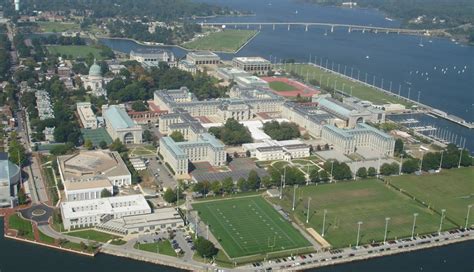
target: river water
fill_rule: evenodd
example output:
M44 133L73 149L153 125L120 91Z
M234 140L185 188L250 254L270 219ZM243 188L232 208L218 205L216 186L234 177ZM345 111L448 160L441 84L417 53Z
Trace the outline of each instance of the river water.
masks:
M474 122L474 47L454 43L448 39L379 33L348 32L346 28L336 28L334 32L324 27L310 27L306 32L304 26L293 26L289 31L286 25L275 27L263 26L260 33L246 46L235 55L240 56L262 56L273 61L292 58L298 61L312 61L329 67L359 79L376 85L402 95L429 105L460 117L470 122ZM252 11L256 16L240 17L220 17L208 19L198 19L197 22L317 22L351 24L386 27L397 27L401 24L396 20L387 20L385 15L375 10L326 7L296 2L292 0L195 0L226 6L237 9ZM440 129L456 131L458 139L466 139L465 147L472 151L474 150L474 130L435 119L432 124ZM132 41L103 39L102 42L115 50L126 52L141 46ZM167 47L179 57L185 56L186 51L176 47ZM219 54L225 59L231 59L235 54ZM227 28L234 28L234 25L226 25ZM258 29L258 26L250 26L251 29ZM245 30L248 26L239 26Z
M20 272L24 271L47 272L65 271L72 272L101 272L106 271L123 272L138 271L142 272L161 271L182 271L177 269L103 254L99 254L94 258L81 256L52 249L3 238L3 227L0 231L0 272ZM474 246L474 241L470 241L453 245L380 258L311 270L315 272L384 271L388 272L393 271L416 272L422 271L438 272L453 271L460 272L464 271L469 272L474 271L474 262L472 258L472 250ZM0 226L3 226L4 219L0 218Z

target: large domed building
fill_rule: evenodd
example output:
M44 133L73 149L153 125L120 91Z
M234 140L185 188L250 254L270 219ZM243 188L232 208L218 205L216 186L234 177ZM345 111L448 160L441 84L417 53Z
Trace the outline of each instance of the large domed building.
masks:
M8 160L8 154L0 151L0 208L11 207L16 206L18 202L17 199L18 190L18 186L20 182L20 168L12 162Z
M106 96L106 91L104 87L105 84L104 79L102 75L101 68L96 62L94 59L94 63L90 66L88 75L81 78L83 82L84 86L86 90L90 88L92 95L97 96Z

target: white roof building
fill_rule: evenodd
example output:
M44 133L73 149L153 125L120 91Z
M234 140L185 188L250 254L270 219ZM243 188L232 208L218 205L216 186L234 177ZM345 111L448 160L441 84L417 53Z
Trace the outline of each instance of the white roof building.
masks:
M84 128L93 129L97 129L97 118L93 111L92 112L91 103L89 102L77 102L76 105L77 111L81 122Z
M131 184L131 175L127 167L118 153L104 150L95 150L93 151L85 151L72 155L57 156L58 166L66 197L68 201L86 200L91 199L96 199L101 197L101 192L105 189L112 193L113 191L113 186L121 187L126 186Z
M130 195L126 196L120 196L97 199L66 202L61 203L61 214L63 221L64 228L68 230L76 228L92 227L106 222L110 220L122 218L128 216L150 214L151 210L143 195Z

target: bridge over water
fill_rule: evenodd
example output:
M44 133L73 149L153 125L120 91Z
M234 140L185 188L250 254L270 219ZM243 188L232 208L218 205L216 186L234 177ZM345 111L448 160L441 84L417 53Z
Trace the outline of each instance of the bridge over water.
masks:
M307 22L221 22L215 23L201 22L200 25L203 26L222 27L222 26L238 28L237 27L247 26L245 28L256 27L260 29L265 26L271 26L274 31L277 26L286 26L289 31L293 27L300 26L304 27L305 31L308 31L310 27L320 27L329 28L332 33L337 28L345 28L349 32L355 31L379 33L391 33L404 34L423 35L427 35L443 33L445 31L441 29L432 30L420 29L389 28L384 27L361 25L343 24L329 23Z

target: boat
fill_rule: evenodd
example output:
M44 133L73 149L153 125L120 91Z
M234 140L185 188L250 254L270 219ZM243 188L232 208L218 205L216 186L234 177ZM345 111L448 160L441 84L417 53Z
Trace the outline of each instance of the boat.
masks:
M369 59L371 57L367 55L366 58L367 59Z
M423 41L422 37L421 37L419 45L420 47L424 47Z
M393 19L386 17L385 16L385 20L390 21L395 21Z

